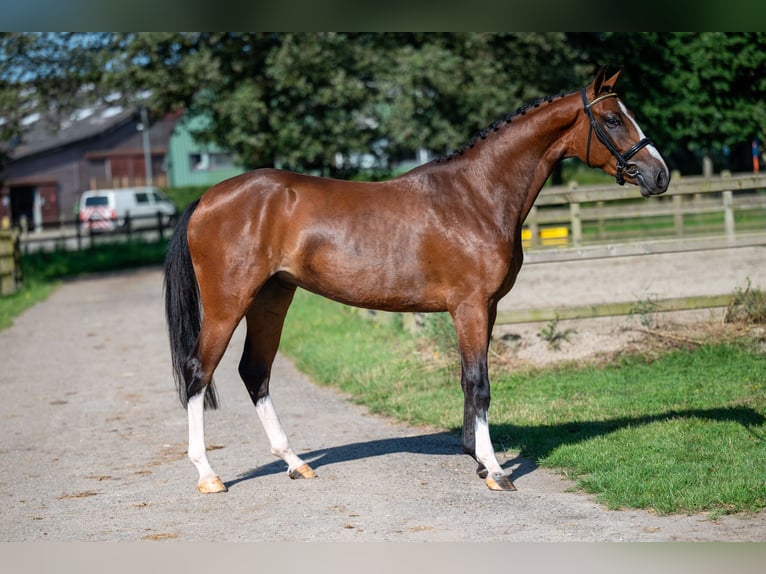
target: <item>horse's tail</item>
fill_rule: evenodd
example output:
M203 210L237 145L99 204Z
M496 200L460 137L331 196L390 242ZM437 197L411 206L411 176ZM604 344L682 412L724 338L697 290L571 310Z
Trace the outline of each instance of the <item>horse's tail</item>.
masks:
M194 271L187 236L187 230L190 218L197 206L198 200L187 207L179 219L169 243L164 268L165 307L174 377L181 404L186 408L189 397L188 382L184 378L185 364L195 347L201 328L201 317L200 298L197 280ZM219 405L212 379L206 391L204 406L215 410Z

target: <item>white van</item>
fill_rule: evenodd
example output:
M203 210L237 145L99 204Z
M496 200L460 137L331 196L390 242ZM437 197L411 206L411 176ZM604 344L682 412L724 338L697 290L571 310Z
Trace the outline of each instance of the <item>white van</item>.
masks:
M174 204L163 195L157 188L151 187L129 188L94 190L86 191L81 195L79 207L79 218L84 230L105 231L111 231L119 228L126 227L126 217L130 217L130 229L158 227L158 213L160 213L164 224L174 221L176 216L176 209Z

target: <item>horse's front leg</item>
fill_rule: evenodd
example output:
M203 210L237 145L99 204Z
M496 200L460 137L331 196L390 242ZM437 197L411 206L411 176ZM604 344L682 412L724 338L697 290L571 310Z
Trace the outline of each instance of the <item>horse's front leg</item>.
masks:
M458 339L462 370L461 384L464 394L464 419L462 435L462 446L464 451L472 456L479 464L477 472L491 490L512 491L516 489L509 477L503 471L496 458L489 431L488 414L490 402L490 386L488 372L487 358L489 339L494 317L494 308L477 305L463 304L453 313Z

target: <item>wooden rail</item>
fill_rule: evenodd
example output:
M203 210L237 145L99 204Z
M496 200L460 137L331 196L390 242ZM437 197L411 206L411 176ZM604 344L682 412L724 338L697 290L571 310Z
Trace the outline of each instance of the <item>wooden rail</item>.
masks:
M171 233L174 225L174 219L169 219L166 214L158 213L141 216L126 216L124 224L114 230L102 232L92 229L85 229L83 223L77 219L57 222L40 229L31 232L23 228L19 230L21 247L24 255L35 251L60 249L72 251L86 249L97 244L121 242L137 238L141 238L149 241L162 240Z
M666 237L687 238L694 235L721 235L733 243L742 232L766 232L766 175L724 175L710 178L673 176L667 193L647 200L641 198L634 186L619 187L615 185L581 186L575 185L543 188L524 225L530 239L525 246L532 250L544 246L542 238L546 229L565 227L568 231L568 247L578 247L602 243L609 240L641 239L641 233L628 231L621 235L604 231L608 222L619 220L635 223L646 222L653 218L665 218L671 225L670 231L663 232ZM716 213L721 223L688 225L690 217ZM736 226L736 214L754 213L754 224L738 230ZM584 234L584 225L589 225L590 234ZM651 232L657 237L656 222ZM758 243L764 238L757 238Z
M577 319L629 315L633 313L639 314L637 302L618 302L564 307L553 309L525 309L502 311L498 312L496 325L509 324L542 322L556 320ZM651 304L651 313L685 310L724 307L729 303L731 295L716 295L714 296L696 296L661 299L652 299Z

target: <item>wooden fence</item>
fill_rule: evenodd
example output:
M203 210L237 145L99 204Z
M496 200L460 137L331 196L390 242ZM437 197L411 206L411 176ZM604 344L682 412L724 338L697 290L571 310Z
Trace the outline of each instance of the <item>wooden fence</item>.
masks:
M766 245L766 175L724 175L711 178L674 176L666 194L648 199L641 198L633 186L618 187L614 185L550 187L542 191L525 223L525 264L548 263L581 259L644 255L699 250ZM631 313L637 302L624 301L590 305L581 305L550 309L517 309L498 312L496 324L505 324L624 315ZM706 296L678 297L653 301L653 312L712 308L726 306L732 293ZM620 231L608 230L610 222L619 222Z
M124 224L110 231L100 231L96 229L85 229L79 220L61 221L46 225L43 229L30 232L24 229L18 230L22 252L26 254L34 251L59 249L68 250L81 250L99 244L120 242L139 238L150 241L161 240L169 236L175 220L169 220L166 214L158 212L154 215L134 216L127 215Z
M15 293L20 286L22 278L21 271L21 255L19 241L19 233L15 230L0 230L0 295L9 295Z
M719 246L753 243L762 244L766 230L766 175L725 175L709 178L673 176L667 193L648 199L641 198L635 186L618 187L614 185L549 187L542 190L525 223L526 238L525 246L531 251L546 246L546 235L556 237L549 245L580 249L648 239L652 241L674 239L679 247L693 239L700 246L700 238L711 240ZM611 253L596 249L593 253L597 256L624 255L626 250Z
M639 303L634 301L623 301L597 304L570 306L552 309L518 309L497 311L496 325L545 322L560 320L593 318L613 316L628 316L634 313L638 315ZM731 299L731 294L719 295L680 297L650 300L651 314L672 311L694 310L726 307Z

